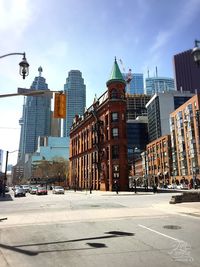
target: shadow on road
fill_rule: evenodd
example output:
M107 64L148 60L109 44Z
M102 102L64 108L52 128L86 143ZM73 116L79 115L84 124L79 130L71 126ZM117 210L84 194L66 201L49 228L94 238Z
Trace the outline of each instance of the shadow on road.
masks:
M2 196L0 196L0 201L13 201L13 199L10 194L8 194L6 193L4 197Z
M83 248L71 249L67 249L47 250L37 250L39 251L26 250L21 247L39 246L46 245L48 245L46 246L57 244L70 243L84 241L95 240L102 239L115 238L129 236L133 236L136 234L132 233L125 232L119 231L111 231L109 232L105 232L105 235L94 237L88 237L79 239L75 239L64 241L60 241L48 242L19 245L13 246L2 244L0 244L0 248L1 248L5 249L24 254L30 256L35 256L41 253L56 252L62 251L81 250L93 249L100 248L105 248L107 247L106 244L102 243L85 243L92 248Z

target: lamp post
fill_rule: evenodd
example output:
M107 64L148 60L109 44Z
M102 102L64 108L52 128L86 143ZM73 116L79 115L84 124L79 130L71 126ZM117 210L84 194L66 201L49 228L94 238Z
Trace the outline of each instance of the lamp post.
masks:
M0 56L0 58L3 58L8 56L17 55L23 55L22 61L19 64L20 68L19 69L19 73L23 78L24 80L25 78L25 77L29 75L29 65L26 59L26 57L25 52L23 53L11 53Z
M7 171L8 161L8 157L9 153L13 153L18 151L20 150L16 150L9 152L10 151L6 151L6 156L5 171L3 183L3 197L5 197L5 189L7 178Z
M200 66L200 47L197 45L200 44L200 41L199 40L195 40L195 47L193 49L191 54L192 54L194 61L197 65L199 68Z

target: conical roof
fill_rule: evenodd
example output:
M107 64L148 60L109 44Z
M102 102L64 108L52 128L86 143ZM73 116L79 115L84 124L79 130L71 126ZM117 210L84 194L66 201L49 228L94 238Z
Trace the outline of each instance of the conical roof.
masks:
M126 84L126 83L119 68L118 64L116 60L116 57L114 63L111 73L110 78L107 82L106 85L107 83L107 87L109 83L110 85L110 83L115 81L122 82L125 84Z

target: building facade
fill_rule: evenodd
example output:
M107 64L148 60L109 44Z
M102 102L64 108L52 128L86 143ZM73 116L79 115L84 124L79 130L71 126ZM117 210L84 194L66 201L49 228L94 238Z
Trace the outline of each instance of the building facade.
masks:
M173 78L163 77L149 77L145 79L146 88L145 90L147 95L153 95L160 92L168 91L174 91L175 89L174 80Z
M172 171L171 167L172 165L171 140L171 136L169 135L165 135L152 142L147 145L147 149L146 150L147 154L148 168L147 173L148 177L152 177L151 182L151 183L156 184L160 186L165 186L171 183L171 175Z
M120 71L115 58L115 60L110 79L107 83L108 90L86 111L82 117L77 116L72 126L70 134L70 186L76 188L88 188L102 190L115 190L117 185L119 190L127 190L128 186L127 159L127 147L126 124L126 108L125 89L126 83Z
M200 168L199 170L200 162L200 110L199 112L200 104L200 94L194 96L176 110L170 114L170 125L171 135L172 149L173 169L173 173L174 177L180 181L183 177L189 181L187 182L193 182L195 179L200 178Z
M176 90L181 91L189 91L193 93L199 93L200 91L200 69L195 63L193 58L191 54L192 50L188 50L174 56L174 68L175 78Z
M70 70L68 74L65 85L64 86L64 91L67 97L66 98L66 120L64 120L63 135L69 138L70 133L70 129L73 123L73 120L76 114L81 116L84 112L86 105L86 87L84 83L84 79L82 77L82 73L78 70Z
M185 92L171 91L172 92L167 92L159 93L155 94L146 105L148 117L148 126L149 140L150 142L159 138L162 136L170 134L170 127L169 120L171 111L172 112L184 103L194 95L195 94L193 94L189 92Z

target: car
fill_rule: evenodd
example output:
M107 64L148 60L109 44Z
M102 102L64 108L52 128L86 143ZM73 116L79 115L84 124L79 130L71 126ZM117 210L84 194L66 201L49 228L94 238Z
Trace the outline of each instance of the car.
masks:
M31 186L30 188L30 192L29 190L30 194L36 194L37 190L37 187L35 186Z
M30 186L28 185L22 185L22 188L27 192L31 191L30 190Z
M177 186L177 188L183 190L187 190L188 189L188 185L186 184L181 184Z
M19 197L20 196L25 197L26 195L26 191L22 188L18 187L20 188L16 188L14 192L14 197Z
M170 189L177 189L177 185L175 184L170 184L172 185L167 185L167 188Z
M21 185L16 185L12 187L13 192L14 191L19 188L23 188L22 187Z
M37 188L36 194L39 195L47 195L48 193L47 188L45 187L37 187Z
M53 194L64 194L65 192L64 188L61 186L57 186L53 187L53 191L52 189Z

